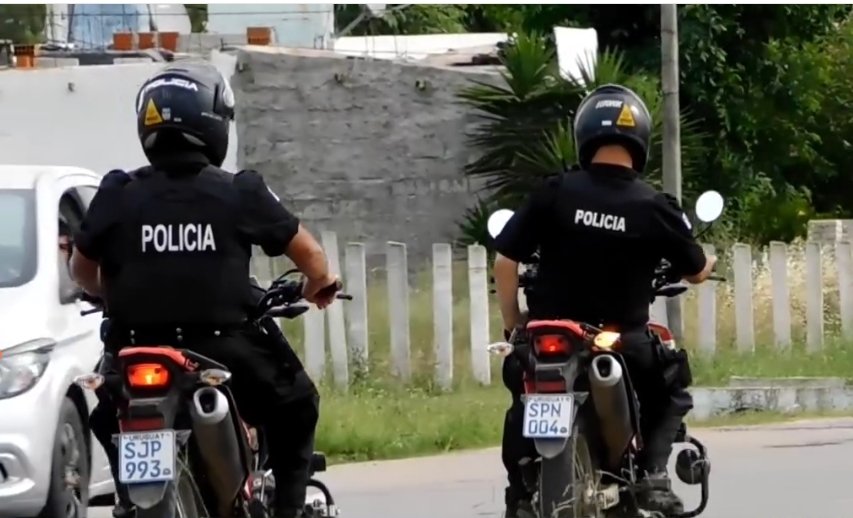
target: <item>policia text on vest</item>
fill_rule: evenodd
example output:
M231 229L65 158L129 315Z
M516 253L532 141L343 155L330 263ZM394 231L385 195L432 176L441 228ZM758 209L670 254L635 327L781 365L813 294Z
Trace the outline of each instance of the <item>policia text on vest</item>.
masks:
M574 224L581 224L585 226L604 229L621 232L626 232L625 217L578 209L575 214Z
M216 245L211 224L184 223L180 224L141 225L141 249L143 253L151 251L158 253L167 252L199 252L216 251Z

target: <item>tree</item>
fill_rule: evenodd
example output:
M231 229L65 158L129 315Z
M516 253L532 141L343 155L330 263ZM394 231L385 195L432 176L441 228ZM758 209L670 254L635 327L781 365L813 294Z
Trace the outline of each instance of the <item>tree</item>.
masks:
M46 4L0 4L0 39L9 39L15 44L34 44L42 41L46 17Z
M520 34L500 57L506 71L501 74L500 85L477 81L459 94L460 98L475 110L480 121L469 136L469 143L481 152L481 156L465 168L466 175L485 178L488 191L480 205L469 212L462 225L463 241L481 240L483 213L498 206L514 207L545 177L566 169L577 161L569 122L578 105L589 89L604 83L621 83L632 88L645 100L654 120L651 155L646 174L653 183L659 183L661 175L661 119L659 115L662 105L659 83L655 76L630 71L620 53L607 51L600 53L595 64L583 63L581 81L562 78L557 67L554 50L548 45L545 36ZM703 135L697 131L697 123L685 114L682 119L683 168L686 176L700 167L704 151L702 144ZM685 197L691 197L695 192L689 184L685 189Z

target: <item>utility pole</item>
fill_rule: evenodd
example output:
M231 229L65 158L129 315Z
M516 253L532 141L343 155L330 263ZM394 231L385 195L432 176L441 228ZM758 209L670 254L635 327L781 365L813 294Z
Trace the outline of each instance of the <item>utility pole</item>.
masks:
M681 177L680 109L679 96L679 58L677 8L676 4L661 4L661 39L663 110L663 140L662 159L663 191L673 195L681 203L682 182ZM667 321L677 343L683 339L683 320L680 297L666 299Z

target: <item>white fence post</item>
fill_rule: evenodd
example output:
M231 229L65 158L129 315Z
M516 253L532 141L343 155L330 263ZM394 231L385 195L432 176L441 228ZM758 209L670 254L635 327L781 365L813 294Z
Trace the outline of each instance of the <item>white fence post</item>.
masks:
M452 286L452 253L450 244L436 243L433 247L433 303L435 368L435 379L438 386L445 390L449 390L452 386L453 376L453 309Z
M853 257L851 257L851 244L847 241L838 241L835 246L838 279L839 299L839 315L840 319L842 336L846 341L853 337Z
M734 318L736 326L736 345L739 352L753 353L755 349L755 338L753 292L753 268L752 251L750 245L737 242L733 247L734 301Z
M409 381L411 376L410 349L409 297L408 274L406 248L406 244L395 242L386 242L386 255L388 290L392 373L405 381Z
M717 281L709 280L698 286L698 298L697 302L698 306L698 346L700 351L709 356L715 354L716 344L716 330L717 322L716 299L716 289ZM702 246L705 252L706 256L711 257L715 252L714 245L704 244Z
M345 272L346 282L343 288L353 299L344 303L346 310L348 329L348 342L353 363L357 371L363 374L367 372L369 352L368 347L368 316L365 248L362 243L348 243L345 247Z
M821 254L821 247L819 242L810 241L806 243L805 253L806 265L806 303L807 333L806 340L807 350L811 352L819 351L823 347L824 331L823 288Z
M487 348L490 336L489 321L487 250L481 245L469 245L468 252L470 311L470 337L472 373L478 382L488 385L491 380L490 363Z
M333 369L333 381L338 388L345 389L349 386L349 371L346 340L346 329L344 319L344 310L340 301L336 301L329 305L326 309L330 349ZM321 236L322 245L327 256L330 272L334 275L341 277L340 259L336 233L331 231L322 231Z
M322 311L318 310L315 305L310 305L310 309L302 315L304 331L305 368L311 378L318 383L322 381L325 375L325 363L326 359L325 346L325 320Z
M776 346L781 349L788 349L791 345L791 312L789 290L787 275L787 245L783 242L774 241L770 243L769 254L772 288L772 303L773 327Z

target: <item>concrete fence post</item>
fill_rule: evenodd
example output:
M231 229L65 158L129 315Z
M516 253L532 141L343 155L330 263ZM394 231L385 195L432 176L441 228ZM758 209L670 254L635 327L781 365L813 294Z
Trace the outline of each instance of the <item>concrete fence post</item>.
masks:
M304 330L304 342L305 368L310 377L318 383L324 380L326 364L324 314L313 305L310 305L310 309L302 315Z
M433 247L433 308L434 328L435 378L437 385L447 391L452 387L453 377L453 308L452 285L452 252L450 244L436 243Z
M392 373L406 383L411 379L411 369L409 296L408 273L406 247L405 243L387 242L386 247L386 255L388 290Z
M733 247L734 303L734 317L736 328L736 345L739 352L753 353L755 349L755 338L753 292L753 266L752 251L750 245L737 242Z
M821 256L821 247L819 242L808 241L805 249L806 269L806 313L807 325L806 342L807 350L811 352L819 351L823 347L824 331L823 282Z
M840 319L842 336L846 340L853 338L853 257L851 257L851 244L847 241L838 241L835 246L838 279L839 299L839 315Z
M490 384L490 363L487 348L490 336L489 323L489 316L487 254L485 247L478 245L469 245L468 252L470 311L470 337L472 373L475 379L482 384Z
M716 349L716 332L717 322L716 293L717 281L710 280L703 283L698 286L698 298L697 302L698 306L698 335L697 344L700 351L704 354L710 356L714 354ZM714 246L709 244L702 244L706 256L712 256L715 252Z
M345 390L349 385L349 369L346 338L346 329L342 301L335 301L325 309L327 318L329 341L333 370L333 380L336 387ZM330 272L334 275L341 277L342 273L336 233L331 231L322 231L321 236L322 245L328 258Z
M348 243L345 248L345 272L346 282L344 286L345 291L353 297L351 301L344 301L346 312L348 328L347 337L353 364L356 370L362 374L366 374L368 370L369 351L368 346L368 299L366 275L366 259L365 248L362 243Z
M788 349L791 345L791 313L789 287L787 276L787 246L784 242L772 241L769 247L769 254L772 289L772 307L774 336L776 346L780 349Z

